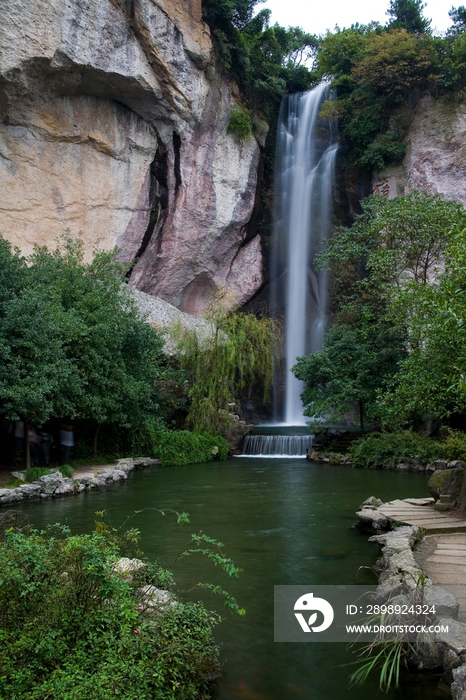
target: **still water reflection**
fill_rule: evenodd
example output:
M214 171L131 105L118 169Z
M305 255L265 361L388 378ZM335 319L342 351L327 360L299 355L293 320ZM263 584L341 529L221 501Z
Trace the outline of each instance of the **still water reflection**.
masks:
M342 644L279 644L273 642L273 584L348 584L374 581L371 572L358 568L372 566L377 556L376 545L367 543L367 537L353 528L357 506L370 495L387 499L428 496L426 475L358 470L312 463L302 459L234 459L226 462L171 468L156 468L132 474L126 484L120 484L101 492L23 506L33 523L40 527L56 522L68 523L74 533L92 531L96 510L106 509L114 525L119 525L136 510L146 509L130 522L142 531L142 548L147 556L158 559L162 565L169 565L183 548L192 532L203 532L222 541L228 554L244 571L239 579L227 582L223 574L201 558L183 559L175 564L174 571L180 588L191 599L202 599L225 617L216 634L222 649L223 676L216 690L217 700L368 700L378 695L376 683L348 690L348 677L352 669L344 665L355 659ZM219 583L229 590L247 610L246 618L234 617L210 594L193 590L198 580ZM400 700L437 697L432 686L409 677L404 689L380 697ZM169 508L190 512L191 525L177 526L173 517L159 515L153 508Z

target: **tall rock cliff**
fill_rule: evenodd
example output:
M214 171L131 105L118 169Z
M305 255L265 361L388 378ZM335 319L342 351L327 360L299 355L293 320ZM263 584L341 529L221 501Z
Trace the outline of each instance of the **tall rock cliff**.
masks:
M256 291L263 280L260 239L247 240L246 229L255 201L259 147L255 139L240 142L227 130L232 106L239 97L235 88L215 69L209 30L202 20L200 0L7 0L1 1L0 49L0 233L28 255L35 244L51 246L67 228L74 235L81 231L87 255L97 246L107 249L119 246L122 260L137 260L129 281L139 289L161 297L184 311L200 315L218 289L224 290L228 299L243 305Z
M374 191L392 198L399 195L407 194L414 189L440 195L447 200L456 200L466 206L466 104L459 100L435 99L430 96L424 96L417 106L406 139L406 153L401 165L390 167L377 175L374 182Z

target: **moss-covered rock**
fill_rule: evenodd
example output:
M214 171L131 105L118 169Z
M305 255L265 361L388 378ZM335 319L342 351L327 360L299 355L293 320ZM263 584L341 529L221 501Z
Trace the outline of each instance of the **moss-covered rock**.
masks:
M436 500L442 495L449 495L454 503L460 502L462 482L463 482L464 470L463 468L453 468L455 469L439 470L435 471L428 482L429 491Z

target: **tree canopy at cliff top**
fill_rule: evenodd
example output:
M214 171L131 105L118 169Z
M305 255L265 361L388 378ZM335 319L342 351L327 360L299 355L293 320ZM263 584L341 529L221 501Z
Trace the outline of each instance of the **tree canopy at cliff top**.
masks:
M265 8L254 15L256 6L265 0L203 0L204 18L211 28L215 46L219 57L225 69L229 71L241 87L250 108L262 112L271 117L275 114L282 96L288 92L307 90L314 84L315 78L304 63L316 48L316 37L305 32L298 27L284 28L277 25L269 26L271 11Z
M404 139L412 111L422 94L455 94L464 87L466 75L466 9L462 6L451 9L452 26L444 37L433 36L428 18L424 18L422 0L391 0L387 12L389 19L387 26L374 22L367 25L357 24L319 36L307 33L298 27L283 28L277 24L269 26L271 10L263 9L253 15L263 0L203 0L204 16L211 28L218 54L224 66L238 82L250 108L274 119L281 98L284 94L308 89L323 80L329 80L336 91L336 98L324 104L323 113L339 119L342 139L350 154L350 161L370 171L400 160L404 153Z

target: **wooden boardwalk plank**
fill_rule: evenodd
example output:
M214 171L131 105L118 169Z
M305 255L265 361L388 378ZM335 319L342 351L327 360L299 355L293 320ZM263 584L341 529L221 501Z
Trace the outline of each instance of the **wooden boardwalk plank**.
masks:
M416 549L414 553L417 560L420 565L436 584L440 585L453 594L459 602L458 620L466 622L466 533L453 533L448 535L430 536L425 537Z
M427 505L413 505L404 501L397 500L381 505L377 510L392 522L398 522L423 527L429 534L450 532L451 533L461 533L466 532L466 520L459 520L446 514L434 510L431 503Z
M462 555L466 558L466 549L461 547L455 548L453 544L451 547L441 546L437 547L437 552L443 556L453 556L457 557L458 555Z
M433 534L440 534L444 532L456 533L457 532L465 532L466 528L463 524L456 527L449 525L443 525L435 525L425 526L426 533Z
M461 563L456 560L455 557L447 557L439 555L435 555L427 559L428 562L438 563L442 564L442 563L450 565L454 564L458 566L466 567L466 561Z

